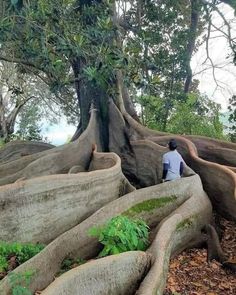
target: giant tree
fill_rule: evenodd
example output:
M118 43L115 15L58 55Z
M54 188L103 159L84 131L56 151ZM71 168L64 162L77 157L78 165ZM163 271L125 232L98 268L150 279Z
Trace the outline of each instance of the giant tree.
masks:
M50 286L41 294L62 294L65 290L71 294L121 294L162 294L165 282L170 256L177 253L183 249L203 242L202 229L211 220L212 203L216 210L228 218L236 220L235 187L236 183L235 170L235 144L202 137L172 135L147 129L139 123L129 95L128 86L133 87L132 72L136 65L131 63L132 55L124 50L126 43L124 28L127 24L126 16L121 13L116 2L102 1L41 0L37 1L13 1L11 6L8 1L2 1L1 38L5 55L1 54L1 59L20 63L25 70L30 69L48 80L54 91L74 82L80 113L80 119L75 140L69 144L3 163L0 168L1 233L4 240L38 241L48 243L47 247L40 253L16 269L13 273L19 274L32 269L37 273L31 280L30 287L32 291L40 290ZM99 251L99 242L87 234L92 225L103 225L108 219L121 214L145 219L151 229L150 246L146 252L130 252L93 261L70 272L52 283L63 261L66 257L89 259L94 258ZM185 167L185 177L177 181L161 184L162 156L166 150L165 146L172 136L176 139L187 164L192 168ZM134 10L134 15L127 13L128 19L137 16L137 28L142 18L142 1L129 2ZM11 294L11 276L9 275L0 284L2 294ZM145 55L145 47L139 51L139 60ZM131 32L135 29L134 24L127 22ZM163 5L173 3L173 1L163 1ZM185 78L181 78L183 90ZM141 28L145 32L145 23ZM183 66L186 72L186 62Z

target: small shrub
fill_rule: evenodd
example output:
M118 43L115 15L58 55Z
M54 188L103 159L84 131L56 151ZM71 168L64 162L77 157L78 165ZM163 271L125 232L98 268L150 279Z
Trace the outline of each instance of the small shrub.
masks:
M67 258L66 258L62 261L60 271L56 274L56 278L57 277L68 271L73 268L83 264L86 263L86 260L82 259L78 257L77 259Z
M8 267L8 261L10 257L16 256L16 257L18 264L21 264L28 260L40 252L44 247L43 245L24 244L16 243L12 243L0 242L0 272L2 272L7 271Z
M89 234L92 236L98 237L100 244L101 242L104 246L103 250L99 253L99 257L115 254L121 253L126 251L139 250L145 250L148 244L148 228L147 224L143 221L139 219L131 219L125 216L118 216L113 218L102 227L94 227L89 230Z
M0 257L0 272L5 272L7 270L8 264L8 263L5 257L1 256Z
M5 144L4 140L0 139L0 148L4 147L5 145Z
M23 273L10 273L9 275L11 288L12 290L12 295L32 295L32 293L29 289L30 282L32 277L35 273L35 271L27 271Z

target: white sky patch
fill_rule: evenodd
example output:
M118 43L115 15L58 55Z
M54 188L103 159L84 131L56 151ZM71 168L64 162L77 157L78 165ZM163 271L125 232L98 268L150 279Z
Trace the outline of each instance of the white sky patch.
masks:
M76 130L76 127L71 125L68 125L64 117L59 124L55 125L48 126L44 128L43 127L43 132L42 132L44 137L47 137L47 140L51 143L55 145L61 145L66 143L74 134Z
M207 61L206 46L205 42L200 48L197 53L193 56L191 64L194 76L194 77L200 81L199 89L201 93L205 93L206 94L217 103L221 104L223 111L227 111L228 100L236 93L236 66L232 62L232 53L227 40L223 33L217 31L211 33L211 39L209 42L209 55L215 67L214 74L211 62L209 59ZM234 39L236 36L236 19L234 15L233 9L226 5L221 5L220 8L224 15L226 20L231 24L231 34ZM224 22L218 14L214 12L213 17L213 24L222 29L222 26ZM227 33L227 28L224 28L225 33Z

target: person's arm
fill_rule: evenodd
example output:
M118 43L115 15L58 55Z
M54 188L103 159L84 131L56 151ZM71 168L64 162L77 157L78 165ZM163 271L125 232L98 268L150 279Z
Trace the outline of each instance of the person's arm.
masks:
M167 163L163 163L163 167L162 180L166 180L165 179L167 175L168 169L168 164Z
M181 177L183 174L184 167L184 163L182 162L180 162L180 170L179 171Z

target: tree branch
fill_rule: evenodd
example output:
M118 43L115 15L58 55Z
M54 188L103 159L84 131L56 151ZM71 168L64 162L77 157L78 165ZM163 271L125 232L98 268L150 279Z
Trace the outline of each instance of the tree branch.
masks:
M25 98L18 103L8 116L7 119L7 124L9 129L9 133L12 134L14 131L14 127L16 118L21 109L27 102L33 98L33 96L29 96L28 98Z
M232 38L231 29L229 22L228 22L223 14L216 5L213 4L205 0L201 0L205 7L209 6L211 7L213 11L217 12L220 17L221 17L224 22L225 27L226 25L227 31L227 35L224 31L212 24L213 27L217 30L224 34L227 37L229 44L230 47L233 52L236 53L235 50L236 42L233 40L236 38ZM229 0L227 2L232 2L233 4L233 1ZM226 1L220 1L225 3L226 3ZM227 4L231 5L228 3L227 3Z
M0 55L0 60L1 60L13 63L21 64L31 67L35 68L39 70L41 69L38 68L32 63L31 62L16 58L10 57L12 58L9 58L5 56Z

